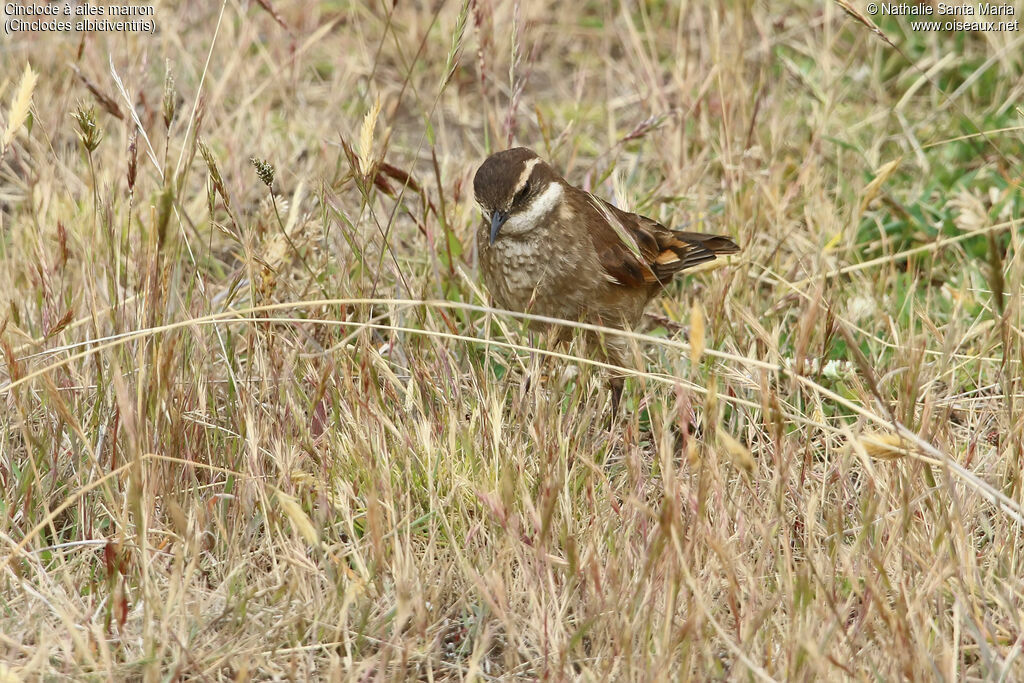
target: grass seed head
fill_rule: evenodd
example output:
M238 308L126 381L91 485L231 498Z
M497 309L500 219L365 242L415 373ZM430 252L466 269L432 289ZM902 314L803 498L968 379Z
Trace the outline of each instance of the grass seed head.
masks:
M267 161L254 156L249 158L256 171L259 178L268 188L272 188L275 177L275 167Z
M215 158L205 141L199 140L198 144L201 155L206 163L208 168L210 180L217 192L222 198L226 206L230 207L230 202L226 186L224 182Z
M7 123L0 138L0 155L1 157L13 140L18 130L28 118L34 90L39 77L27 63L7 117Z
M134 191L137 175L137 161L138 157L137 142L137 135L133 135L129 144L128 151L128 163L127 176L128 188L130 192Z
M98 147L104 135L98 126L95 109L92 107L87 108L81 105L71 115L78 125L78 137L89 154L92 154Z
M172 123L176 112L177 102L177 94L175 89L174 78L170 68L170 63L168 59L163 91L162 108L163 119L166 129L170 129Z

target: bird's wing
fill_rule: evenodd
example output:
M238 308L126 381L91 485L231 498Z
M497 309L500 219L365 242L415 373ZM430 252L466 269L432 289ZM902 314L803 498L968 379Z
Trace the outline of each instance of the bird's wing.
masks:
M668 283L677 272L716 258L716 254L734 253L740 249L727 237L671 230L646 217L623 211L590 194L591 203L604 220L592 220L590 233L600 263L612 281L623 286L639 287Z

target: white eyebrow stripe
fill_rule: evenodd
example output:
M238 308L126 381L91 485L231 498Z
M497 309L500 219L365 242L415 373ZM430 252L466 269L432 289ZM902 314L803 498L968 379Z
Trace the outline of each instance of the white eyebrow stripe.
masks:
M532 173L533 169L541 160L538 156L527 161L522 172L520 177L517 182L513 196L519 192L524 186Z
M543 192L531 201L527 210L513 215L506 221L504 229L511 233L525 232L532 229L553 210L563 197L564 190L560 182L554 181Z

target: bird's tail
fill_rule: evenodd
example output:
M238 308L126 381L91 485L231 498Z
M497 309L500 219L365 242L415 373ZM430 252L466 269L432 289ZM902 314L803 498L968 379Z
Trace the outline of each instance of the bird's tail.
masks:
M739 251L739 247L730 238L717 235L663 229L654 235L657 242L657 255L649 264L651 271L660 283L665 284L678 272L715 259L719 255L735 253Z
M710 251L716 255L736 253L740 251L740 247L731 239L725 236L681 231L673 231L675 237L680 240L702 247Z

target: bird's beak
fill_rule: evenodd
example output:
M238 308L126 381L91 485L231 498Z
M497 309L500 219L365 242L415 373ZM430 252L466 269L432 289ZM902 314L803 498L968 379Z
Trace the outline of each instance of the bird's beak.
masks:
M492 213L491 220L491 225L489 239L490 244L493 245L501 228L508 219L508 213L496 210Z

